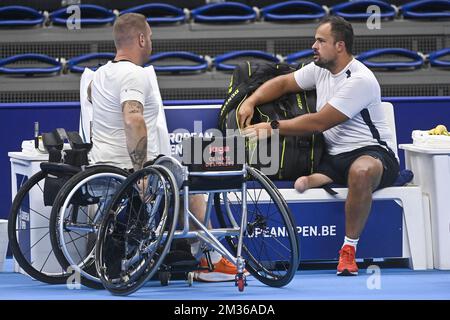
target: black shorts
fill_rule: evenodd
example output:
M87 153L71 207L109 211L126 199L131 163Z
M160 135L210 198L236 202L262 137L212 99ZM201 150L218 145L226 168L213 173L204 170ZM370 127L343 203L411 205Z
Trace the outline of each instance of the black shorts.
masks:
M363 155L367 155L380 160L382 163L384 168L381 180L377 190L382 188L391 186L396 180L399 174L399 164L396 158L392 153L387 151L384 147L378 146L367 146L347 152L336 155L330 155L325 153L319 165L317 172L325 175L332 179L335 184L347 185L348 175L350 167L355 160Z

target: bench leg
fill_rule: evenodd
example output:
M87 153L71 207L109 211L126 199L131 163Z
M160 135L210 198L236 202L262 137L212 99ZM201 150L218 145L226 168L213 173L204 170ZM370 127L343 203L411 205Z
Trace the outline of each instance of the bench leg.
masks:
M416 190L409 190L403 194L401 199L399 199L402 203L408 242L410 250L410 261L412 269L417 270L427 270L427 242L425 228L426 224L423 212L422 195L419 188Z

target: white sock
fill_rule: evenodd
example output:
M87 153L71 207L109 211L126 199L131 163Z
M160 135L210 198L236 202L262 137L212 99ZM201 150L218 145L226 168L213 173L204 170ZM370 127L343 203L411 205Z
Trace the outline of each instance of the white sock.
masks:
M357 243L358 245L359 238L355 239L347 238L349 237L345 236L343 245L342 247L346 245L349 245L354 247L356 252Z
M191 243L191 254L196 258L199 253L200 247L200 241L196 241L196 242Z
M191 254L198 259L200 259L201 242L202 241L197 241L191 244ZM211 263L215 264L219 262L223 256L214 250L210 250L209 252L211 260ZM203 255L203 254L201 255L202 257Z
M218 252L214 250L210 250L209 252L211 260L211 263L214 264L218 263L222 258L222 255L218 253Z

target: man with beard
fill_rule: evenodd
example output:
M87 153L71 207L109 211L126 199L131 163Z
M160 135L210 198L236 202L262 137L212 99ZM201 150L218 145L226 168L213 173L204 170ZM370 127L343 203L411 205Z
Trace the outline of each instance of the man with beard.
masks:
M315 41L312 47L314 51L314 61L293 73L277 77L260 86L240 107L238 113L239 122L245 136L253 138L271 135L273 130L279 130L279 135L310 135L317 132L323 132L328 150L322 160L316 173L298 178L295 183L296 191L303 192L310 188L322 186L331 183L344 184L348 185L348 195L345 205L345 229L346 235L340 252L337 275L357 275L358 269L355 259L356 247L370 212L373 192L378 189L390 186L395 182L399 172L398 158L393 151L394 146L393 135L386 121L381 101L380 87L373 73L352 55L353 37L353 27L341 17L331 16L321 20L315 34ZM289 120L275 121L250 125L255 106L272 101L285 94L313 89L317 90L317 113L303 115Z

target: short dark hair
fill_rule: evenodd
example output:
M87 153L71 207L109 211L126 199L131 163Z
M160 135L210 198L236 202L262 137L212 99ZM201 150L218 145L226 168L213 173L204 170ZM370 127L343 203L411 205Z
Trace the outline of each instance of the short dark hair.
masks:
M346 50L349 54L353 54L353 37L354 35L352 25L347 21L343 18L339 16L332 15L324 18L319 21L319 26L330 22L331 27L331 31L336 42L339 41L344 41Z
M127 43L129 40L133 39L139 35L139 33L145 33L146 29L147 21L145 16L141 14L137 13L127 13L119 16L115 21L113 27L113 35L116 48L120 47Z

